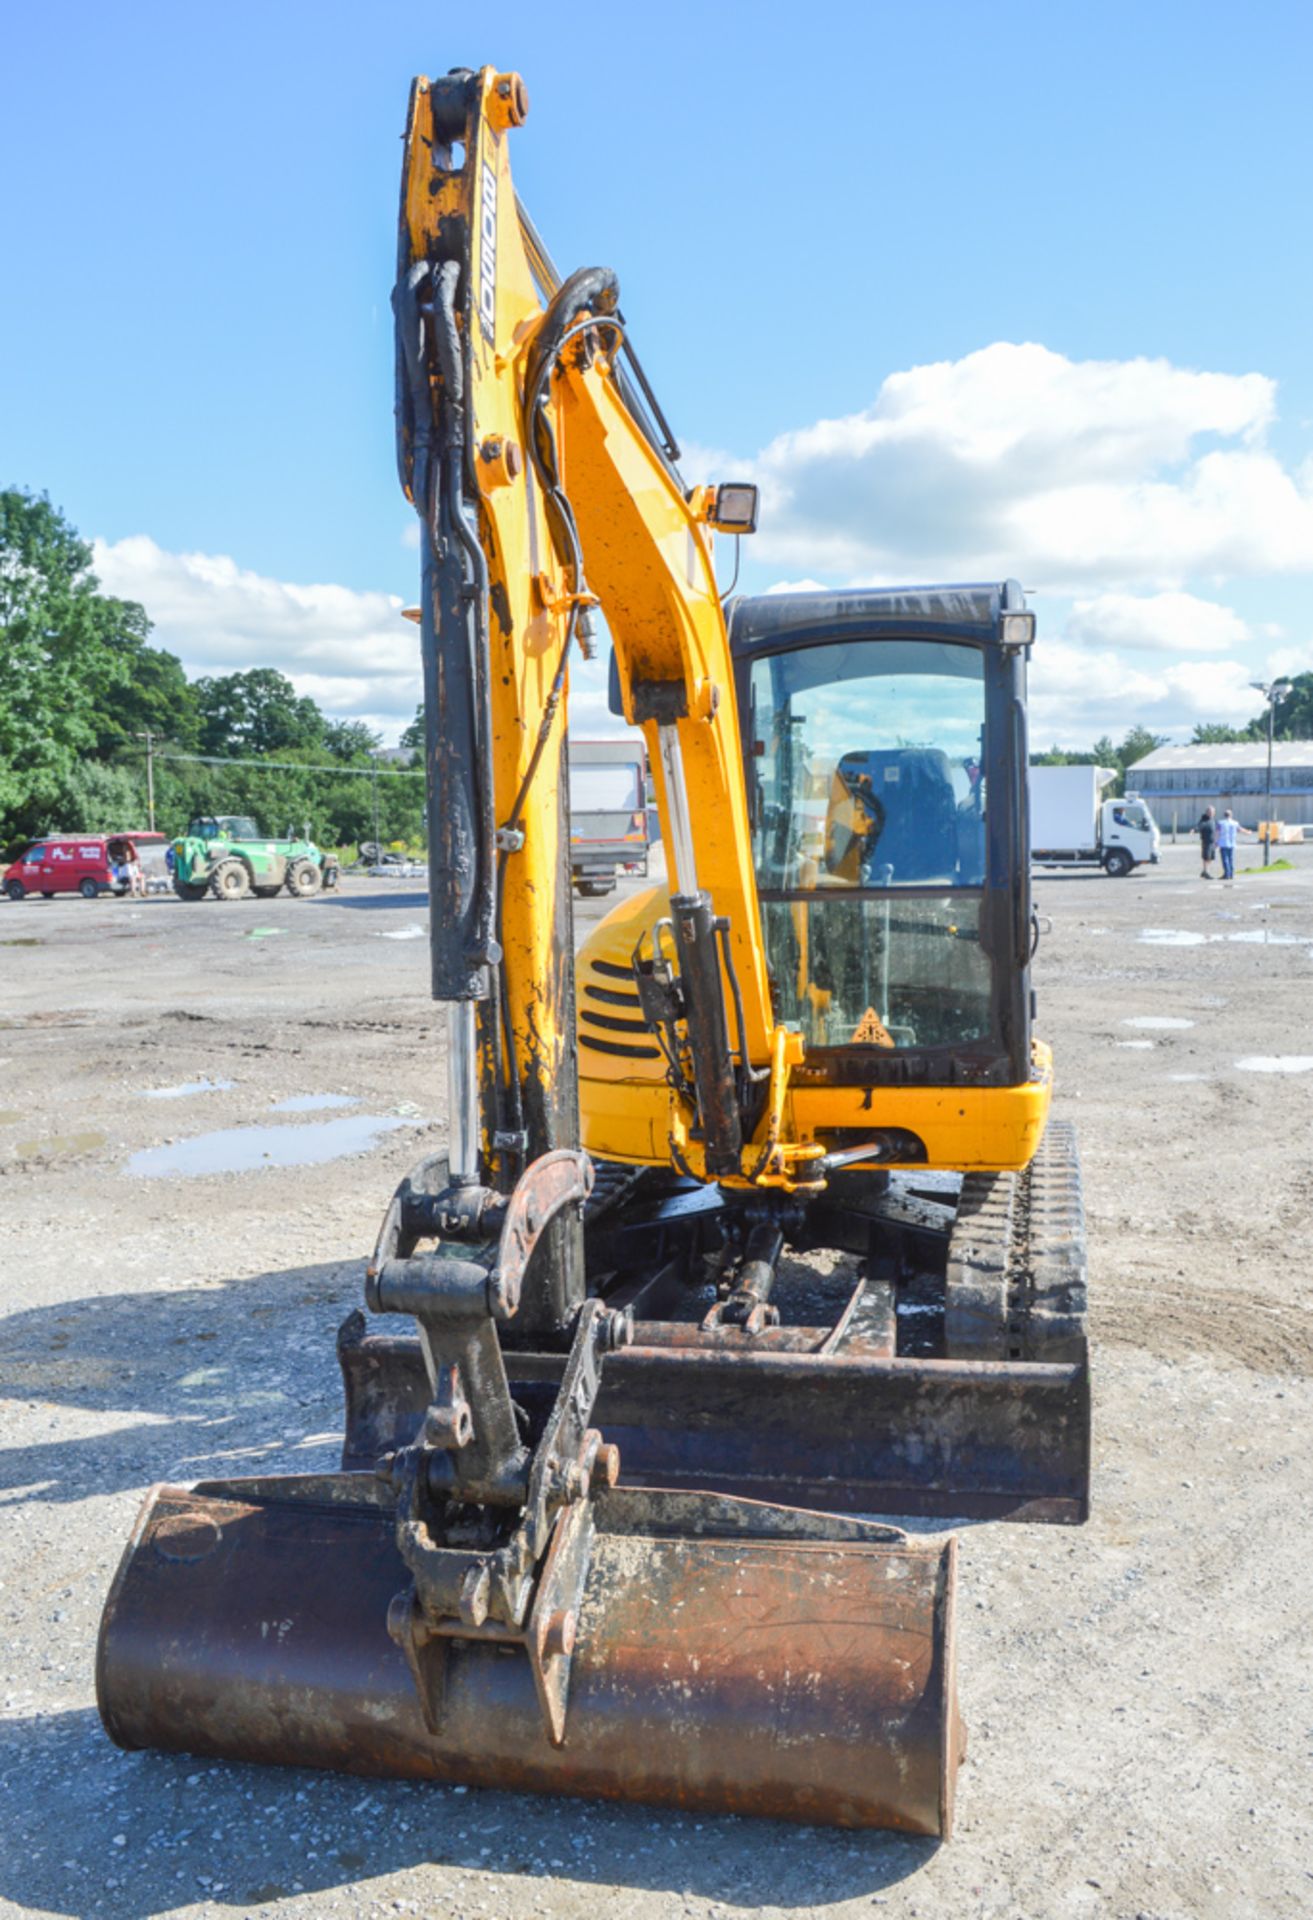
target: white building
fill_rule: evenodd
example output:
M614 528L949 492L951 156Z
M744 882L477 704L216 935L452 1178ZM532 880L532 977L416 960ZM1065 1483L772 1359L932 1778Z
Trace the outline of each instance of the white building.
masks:
M1265 740L1234 744L1160 747L1127 770L1126 787L1143 795L1161 826L1171 830L1174 823L1185 831L1192 827L1206 805L1230 809L1241 824L1252 828L1266 816L1268 745ZM1272 817L1287 823L1313 825L1313 741L1275 741L1272 752Z

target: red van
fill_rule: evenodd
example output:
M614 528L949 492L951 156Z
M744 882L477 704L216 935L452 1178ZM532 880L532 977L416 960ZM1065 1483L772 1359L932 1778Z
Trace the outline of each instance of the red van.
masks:
M77 892L90 900L107 891L126 892L126 883L115 880L114 867L126 864L135 855L146 869L162 859L167 837L159 832L137 832L119 835L47 835L33 842L4 872L2 887L11 900L18 901L36 893L47 899L58 893Z

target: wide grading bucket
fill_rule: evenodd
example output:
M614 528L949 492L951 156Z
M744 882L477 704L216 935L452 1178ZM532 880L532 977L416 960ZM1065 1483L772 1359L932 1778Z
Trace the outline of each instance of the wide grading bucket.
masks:
M147 1498L105 1607L96 1681L102 1719L116 1743L252 1761L667 1804L692 1809L948 1836L962 1740L953 1674L954 1543L918 1543L876 1524L697 1494L613 1490L595 1499L596 1534L571 1662L564 1744L548 1739L525 1650L462 1638L451 1641L438 1732L427 1732L407 1661L387 1630L388 1604L408 1581L394 1538L395 1516L369 1475L342 1474L154 1488Z

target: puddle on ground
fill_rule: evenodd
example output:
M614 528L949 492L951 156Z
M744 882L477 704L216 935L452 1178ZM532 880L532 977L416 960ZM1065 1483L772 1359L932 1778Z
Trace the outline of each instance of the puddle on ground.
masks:
M1176 1072L1167 1074L1165 1077L1168 1082L1179 1084L1198 1083L1207 1081L1208 1077L1206 1074L1193 1072Z
M379 1135L407 1124L401 1118L372 1115L351 1115L312 1124L253 1126L220 1130L133 1153L123 1171L131 1175L150 1178L177 1175L192 1177L218 1173L258 1171L265 1168L317 1165L373 1149Z
M1151 1040L1119 1040L1114 1043L1119 1048L1127 1050L1149 1050L1155 1047L1156 1043Z
M1194 1021L1181 1017L1144 1015L1125 1018L1121 1023L1132 1028L1144 1030L1158 1029L1163 1030L1186 1030L1194 1027Z
M379 931L376 937L392 940L411 940L425 938L425 929L417 924L410 924L399 929Z
M354 1107L359 1101L354 1097L338 1093L324 1093L292 1096L273 1104L269 1110L276 1113L304 1113L339 1108Z
M83 1131L17 1142L14 1149L16 1157L25 1160L70 1157L94 1151L106 1144L107 1135L99 1131Z
M212 1091L231 1090L236 1083L229 1079L212 1079L203 1078L194 1081L161 1088L138 1090L142 1097L158 1099L176 1099Z
M259 940L274 937L279 937L285 933L286 929L279 927L259 927L247 930L241 937L250 940Z
M1268 1073L1300 1073L1313 1071L1313 1056L1249 1056L1236 1061L1237 1068L1242 1071Z
M0 1125L9 1125L17 1122L23 1118L21 1110L15 1109L0 1109Z
M40 938L28 936L11 938L0 941L0 946L9 947L36 947L44 944Z
M1139 943L1161 946L1186 947L1223 942L1258 945L1313 946L1313 937L1280 932L1265 928L1222 934L1210 934L1174 929L1141 929L1138 936Z

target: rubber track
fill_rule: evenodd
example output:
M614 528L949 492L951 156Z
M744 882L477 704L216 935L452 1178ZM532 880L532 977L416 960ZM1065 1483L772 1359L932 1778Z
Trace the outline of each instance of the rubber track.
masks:
M585 1225L594 1225L611 1213L623 1201L633 1196L634 1191L643 1180L647 1169L626 1164L610 1162L593 1157L594 1187L584 1206Z
M1081 1362L1087 1358L1086 1314L1088 1285L1085 1226L1076 1132L1070 1121L1050 1121L1034 1160L1021 1174L969 1174L964 1176L957 1217L950 1236L946 1276L946 1347L949 1358Z

